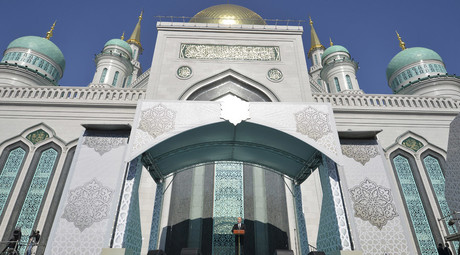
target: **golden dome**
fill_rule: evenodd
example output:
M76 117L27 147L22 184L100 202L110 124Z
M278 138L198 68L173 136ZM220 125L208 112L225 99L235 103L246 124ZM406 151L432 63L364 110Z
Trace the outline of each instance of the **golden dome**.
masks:
M258 14L244 7L236 5L230 4L222 4L220 5L216 5L205 9L201 11L191 18L189 22L194 23L207 23L230 24L247 24L251 25L253 24L260 25L264 25L267 23Z

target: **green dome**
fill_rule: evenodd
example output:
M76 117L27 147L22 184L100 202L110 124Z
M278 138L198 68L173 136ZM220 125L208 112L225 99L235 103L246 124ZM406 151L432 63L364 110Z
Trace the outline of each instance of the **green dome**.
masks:
M329 55L336 52L344 52L349 54L348 50L344 47L339 45L333 45L325 50L321 58L323 60Z
M386 70L387 80L389 80L392 75L398 70L408 65L424 60L437 60L443 62L442 58L434 51L426 48L420 47L411 47L413 48L408 48L400 52L394 56L388 65Z
M119 39L111 39L103 46L105 47L111 45L113 45L121 47L128 51L130 55L131 58L132 56L132 50L128 43L126 41Z
M65 60L63 55L60 49L52 42L48 39L36 36L25 36L14 40L8 45L7 49L14 48L23 48L30 49L34 51L38 52L50 58L61 67L63 72L65 68Z

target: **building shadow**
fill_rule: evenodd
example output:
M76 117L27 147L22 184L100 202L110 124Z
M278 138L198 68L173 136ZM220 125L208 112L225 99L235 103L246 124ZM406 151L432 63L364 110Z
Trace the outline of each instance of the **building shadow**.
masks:
M165 251L168 255L180 255L182 248L196 248L200 249L202 255L212 255L213 231L213 218L198 218L200 219L186 220L163 229L166 233L161 234L166 234ZM249 255L261 255L274 254L276 249L289 249L288 234L279 228L269 223L265 223L246 219L244 223L246 227L244 254ZM227 235L232 236L232 226L230 226ZM232 251L229 255L233 255L234 249L229 249ZM217 255L226 255L228 254L214 254Z

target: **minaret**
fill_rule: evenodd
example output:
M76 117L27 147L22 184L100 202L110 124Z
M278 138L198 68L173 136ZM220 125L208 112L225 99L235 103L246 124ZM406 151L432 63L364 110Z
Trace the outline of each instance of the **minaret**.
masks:
M143 17L143 12L142 10L138 20L138 21L130 37L127 41L131 48L133 53L131 62L133 66L133 72L127 83L127 87L133 81L141 74L142 70L140 64L138 60L140 54L142 54L143 49L140 40L141 25L141 21Z
M120 39L110 39L104 46L102 52L97 55L95 59L96 65L96 71L94 75L93 80L90 85L91 87L123 88L128 87L127 81L133 72L132 58L133 52L131 46L123 40L124 33Z
M320 72L322 68L321 58L323 53L324 53L325 48L321 43L319 39L313 26L313 22L310 16L309 20L311 28L311 45L310 49L308 53L308 57L311 61L312 65L309 72L315 82L322 87L324 87L324 85L322 81L321 82Z
M330 46L323 53L321 61L322 63L322 68L320 74L321 78L326 85L326 88L329 93L337 93L341 92L348 93L362 93L356 75L358 68L358 63L354 61L346 48L342 46L333 44L330 38Z

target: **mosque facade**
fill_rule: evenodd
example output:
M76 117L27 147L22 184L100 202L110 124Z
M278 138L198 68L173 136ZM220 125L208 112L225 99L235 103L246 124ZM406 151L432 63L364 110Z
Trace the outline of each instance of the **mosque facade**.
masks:
M20 254L26 253L29 236L33 230L41 231L41 239L33 249L36 254L145 254L150 250L162 250L169 254L180 254L183 248L194 248L205 254L234 254L234 237L230 230L238 217L242 217L246 228L244 254L272 254L278 250L290 250L297 255L305 255L312 251L322 251L328 254L436 254L437 243L449 243L455 255L458 248L458 223L460 179L458 154L460 150L457 127L460 104L460 77L449 74L441 57L433 50L421 47L406 48L401 36L397 35L402 50L393 57L386 70L388 85L394 93L390 95L367 94L360 88L357 76L358 64L345 46L330 44L327 48L321 43L310 18L311 46L304 47L302 26L270 25L256 13L241 6L226 4L209 7L186 22L157 22L158 33L151 67L144 71L138 61L143 49L140 38L142 14L130 38L110 39L95 57L96 67L93 80L85 87L59 87L65 68L65 56L51 40L54 25L45 37L27 36L13 40L4 51L0 66L0 235L6 243L15 229L21 229Z

